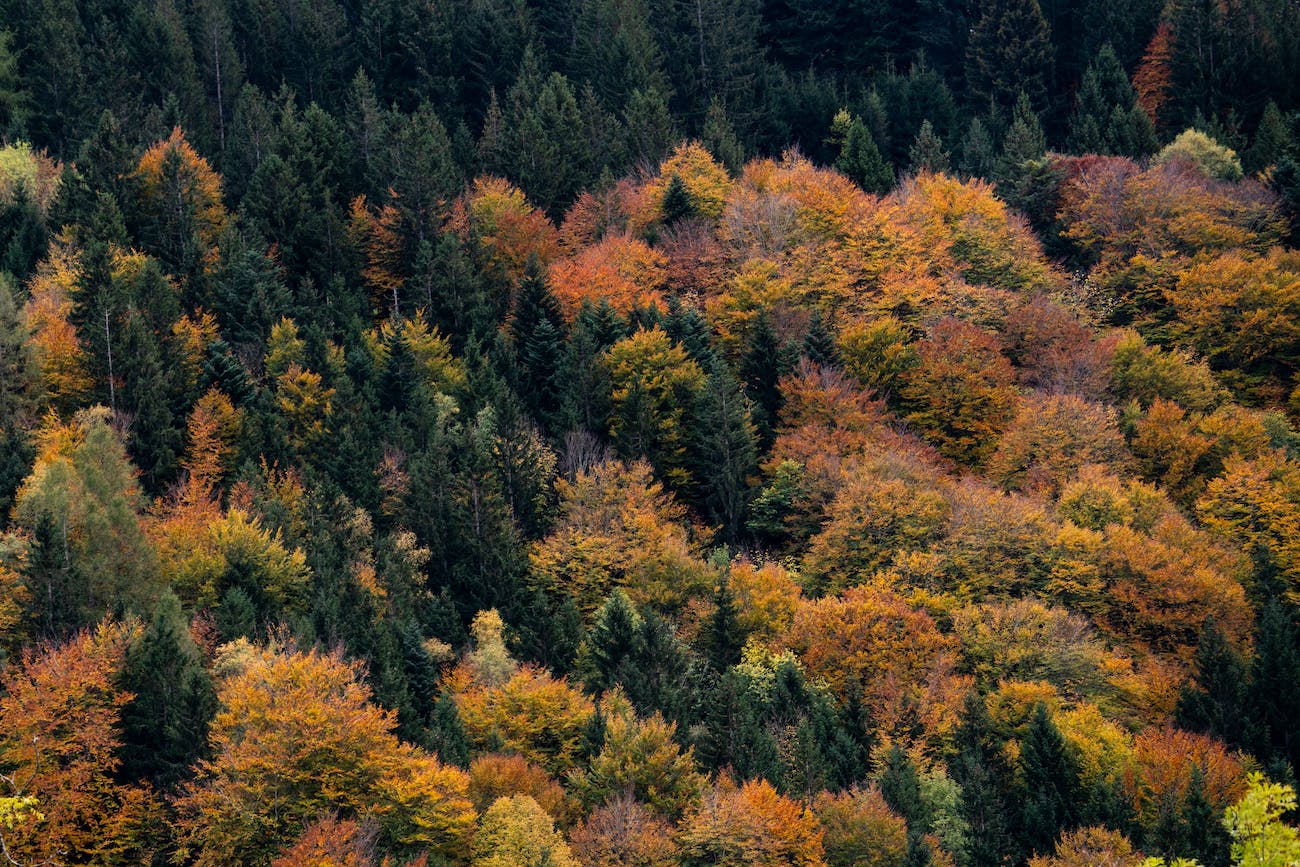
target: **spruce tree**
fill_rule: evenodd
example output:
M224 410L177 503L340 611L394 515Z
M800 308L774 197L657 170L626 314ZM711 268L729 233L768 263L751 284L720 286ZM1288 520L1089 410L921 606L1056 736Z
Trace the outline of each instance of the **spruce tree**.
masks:
M781 403L781 396L779 384L782 371L781 346L768 313L764 308L756 317L747 333L741 361L740 375L748 395L753 403L753 417L762 453L768 450L774 437Z
M1154 152L1156 144L1154 129L1148 116L1137 106L1136 95L1122 66L1111 45L1103 45L1085 73L1079 91L1075 111L1071 119L1069 142L1070 149L1077 153L1113 154L1140 157Z
M1079 817L1079 796L1078 769L1066 743L1050 716L1045 705L1040 702L1035 708L1021 746L1020 764L1022 781L1021 798L1021 827L1020 840L1027 853L1045 854L1052 851L1061 832L1075 828Z
M724 574L716 586L713 597L714 609L707 620L701 635L702 652L709 664L715 671L723 672L740 661L745 636L738 621L738 610L734 593L727 578Z
M1004 139L1002 152L998 167L1000 179L1012 179L1019 175L1025 163L1042 157L1046 152L1046 139L1037 114L1033 109L1028 96L1022 91L1018 97L1014 108L1012 122Z
M467 735L454 698L449 692L443 691L434 707L432 718L426 741L428 748L434 751L442 762L464 768L468 768L470 761L470 748Z
M811 315L803 343L801 356L822 367L839 366L841 362L833 334L819 311L814 310Z
M562 403L561 368L564 350L564 323L558 302L546 283L545 277L536 261L529 261L525 279L521 283L510 324L518 373L518 392L529 412L546 433L557 433Z
M967 80L975 105L991 104L1002 108L1011 107L1019 92L1025 92L1035 109L1042 110L1047 106L1049 92L1053 84L1054 52L1050 29L1037 0L979 0L979 18L971 31L967 47L966 68Z
M671 226L681 220L697 215L697 209L694 201L680 175L673 173L670 178L663 195L662 210L662 218L665 226Z
M930 818L921 794L920 781L915 764L899 744L894 743L886 755L884 765L878 781L881 794L890 807L907 821L909 836L920 837L929 832Z
M972 177L985 178L991 177L995 170L997 154L991 137L986 126L979 117L973 117L961 145L959 166L963 172Z
M207 728L217 708L213 684L187 628L178 599L167 590L156 604L148 627L128 650L122 669L122 687L134 696L122 710L122 775L124 779L149 779L162 788L170 788L186 774L191 764L206 753Z
M910 171L914 173L927 172L937 173L948 171L950 163L950 155L943 147L943 143L935 132L932 123L928 119L923 122L909 151Z
M638 654L642 618L622 588L615 590L596 613L582 652L580 666L584 670L584 680L588 689L596 695L617 685L625 666Z
M1275 756L1289 763L1293 773L1300 772L1300 692L1294 686L1300 682L1300 631L1288 610L1274 599L1265 603L1259 618L1255 640L1255 654L1250 673L1250 705L1266 734L1255 753L1266 760Z
M888 192L893 186L895 181L893 168L884 160L868 126L859 118L841 110L835 117L832 124L832 136L839 142L840 150L834 164L835 168L847 176L865 191L880 194Z
M1251 172L1263 171L1270 166L1276 165L1279 159L1287 150L1291 141L1290 130L1276 102L1270 98L1265 107L1251 147L1245 154L1246 169Z
M1255 721L1249 718L1247 664L1231 646L1212 618L1204 626L1196 653L1194 681L1182 688L1176 710L1176 719L1179 725L1191 731L1208 733L1228 743L1247 745L1256 743Z
M701 136L702 142L718 160L733 174L739 173L744 163L744 150L737 137L734 129L721 102L715 97L709 103Z
M697 481L699 501L709 522L720 526L725 538L735 541L743 529L750 493L749 480L757 471L757 435L750 417L749 404L736 380L722 361L715 359L706 369L705 385L697 399L691 423L689 449L693 476Z

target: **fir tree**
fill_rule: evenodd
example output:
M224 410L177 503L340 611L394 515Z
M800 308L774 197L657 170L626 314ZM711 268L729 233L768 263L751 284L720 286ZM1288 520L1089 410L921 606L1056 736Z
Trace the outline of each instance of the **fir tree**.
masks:
M961 145L959 165L963 172L972 177L987 178L994 174L997 154L991 137L986 126L979 117L973 117Z
M616 589L597 612L582 651L581 668L586 669L584 677L587 688L596 695L615 686L629 661L634 659L639 649L642 620L631 601L622 589Z
M162 788L170 788L188 772L191 764L205 754L208 725L216 710L216 697L210 677L190 636L178 599L169 590L159 599L147 629L129 649L123 666L122 686L135 697L122 709L122 775L124 779L149 779Z
M716 586L713 598L714 608L707 621L701 636L702 651L710 666L716 671L723 672L740 661L745 636L738 621L738 611L734 594L727 579L724 575Z
M868 192L884 194L894 186L894 170L884 159L868 127L859 117L850 115L845 111L839 111L832 123L832 136L839 144L840 150L835 162L835 168Z
M698 398L693 420L689 445L694 477L698 484L699 499L710 522L720 526L727 539L735 540L743 529L749 497L749 479L757 470L757 435L750 417L748 402L740 387L723 362L715 359L706 370L705 385Z
M462 768L470 766L470 749L467 735L454 698L449 692L444 691L435 704L428 734L426 740L428 747L436 753L441 761Z
M1028 852L1047 853L1052 851L1061 832L1076 827L1079 815L1078 792L1078 771L1064 739L1051 718L1045 705L1040 702L1035 709L1021 747L1020 765L1022 777L1021 810L1021 843Z
M813 363L823 367L840 366L840 359L834 336L819 311L814 310L810 316L808 328L803 341L802 356Z
M664 226L671 226L679 221L696 215L697 209L694 201L681 178L678 174L674 173L670 178L663 195L662 210Z
M519 373L518 391L528 411L541 425L544 431L554 433L557 429L562 402L561 366L563 361L564 325L558 303L547 285L536 261L529 263L528 270L520 287L511 323L517 369Z
M741 361L740 374L748 395L753 403L753 417L762 453L768 450L774 437L781 401L779 382L782 371L781 346L767 311L763 309L755 319L748 332Z
M1155 133L1149 117L1137 105L1136 95L1113 48L1108 43L1103 45L1085 73L1079 90L1075 112L1071 119L1069 147L1077 153L1117 154L1139 157L1153 153L1156 147Z
M949 168L949 155L929 120L924 120L909 151L910 171L914 173L927 172L946 172Z
M1053 83L1054 53L1050 29L1037 0L980 0L978 19L970 34L966 62L967 81L976 104L991 103L1000 107L1010 107L1019 91L1026 93L1032 105L1040 110L1045 107Z
M1194 682L1182 688L1176 711L1176 718L1180 726L1192 731L1208 733L1226 742L1247 745L1254 743L1257 735L1253 730L1253 722L1248 716L1247 693L1247 665L1231 646L1215 622L1210 618L1203 629L1196 655Z

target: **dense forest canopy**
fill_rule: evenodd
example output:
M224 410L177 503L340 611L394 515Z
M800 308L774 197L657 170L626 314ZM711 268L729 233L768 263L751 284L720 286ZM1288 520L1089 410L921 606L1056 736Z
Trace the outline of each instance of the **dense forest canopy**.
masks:
M854 0L83 0L0 0L0 858L9 865L250 865L254 867L847 865L1001 867L1300 865L1295 793L1300 742L1300 12L1293 0Z

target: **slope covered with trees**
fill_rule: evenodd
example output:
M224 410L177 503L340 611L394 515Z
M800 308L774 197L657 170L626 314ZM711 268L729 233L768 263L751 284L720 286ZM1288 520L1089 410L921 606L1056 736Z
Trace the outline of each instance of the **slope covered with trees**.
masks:
M1015 865L1300 864L1293 809L1300 749L1300 174L1300 23L1284 3L872 3L592 0L566 2L101 4L0 0L0 481L0 856L13 864L481 865Z

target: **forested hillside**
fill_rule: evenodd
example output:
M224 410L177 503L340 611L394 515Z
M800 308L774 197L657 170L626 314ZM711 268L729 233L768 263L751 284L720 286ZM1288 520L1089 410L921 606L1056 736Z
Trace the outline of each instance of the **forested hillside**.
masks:
M1300 752L1300 14L1293 0L908 0L0 0L0 861L12 865L180 865L276 867L856 865L887 867L1296 867L1295 786Z

